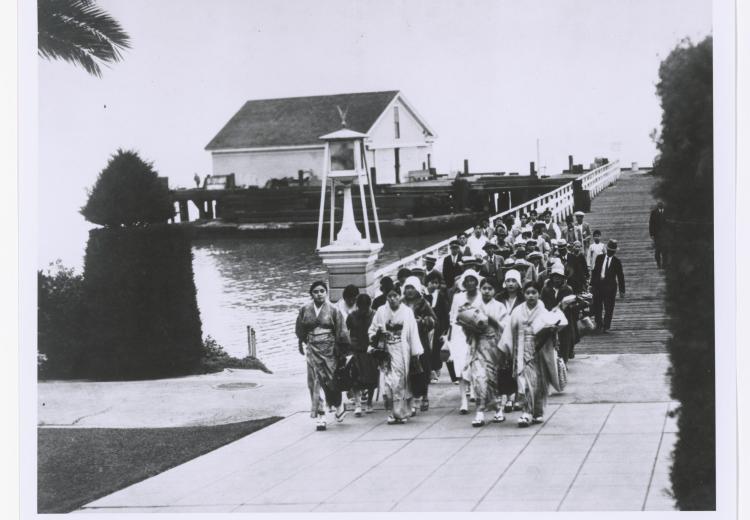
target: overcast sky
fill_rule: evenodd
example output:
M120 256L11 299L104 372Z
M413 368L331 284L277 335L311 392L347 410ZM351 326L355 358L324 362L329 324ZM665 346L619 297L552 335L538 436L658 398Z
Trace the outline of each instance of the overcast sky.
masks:
M554 174L567 166L568 153L586 165L596 156L618 157L625 163L651 164L656 150L648 134L659 126L660 110L655 92L659 63L683 37L700 40L711 32L711 3L706 0L597 0L495 1L379 0L375 1L99 0L132 37L132 49L124 52L124 61L106 69L100 80L64 62L39 61L40 186L40 267L57 258L80 268L88 225L78 213L95 178L117 147L136 149L175 185L190 185L194 173L211 173L211 160L204 147L244 102L250 99L400 89L438 134L433 156L439 171L456 170L467 157L473 171L528 171L528 162L536 159L536 139L540 140L541 167Z

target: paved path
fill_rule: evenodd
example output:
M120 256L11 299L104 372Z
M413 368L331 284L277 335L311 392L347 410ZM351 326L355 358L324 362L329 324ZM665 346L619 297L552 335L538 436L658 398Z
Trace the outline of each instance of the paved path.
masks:
M520 430L516 425L517 412L504 424L471 428L470 417L457 414L457 389L445 380L431 387L433 408L402 426L386 426L384 411L329 426L328 432L315 432L308 414L300 411L269 427L187 463L86 505L81 512L278 512L307 511L480 511L669 510L674 506L666 491L669 487L669 455L675 440L676 421L668 416L674 404L669 401L664 346L666 335L659 299L648 291L661 290L660 274L653 269L642 227L649 208L650 178L627 175L595 200L590 220L607 235L619 238L628 285L628 299L617 303L612 334L584 337L570 366L570 382L564 393L551 395L544 424ZM644 318L633 325L623 317L642 313ZM606 197L617 192L624 196L621 203ZM604 228L605 220L616 224L617 232Z

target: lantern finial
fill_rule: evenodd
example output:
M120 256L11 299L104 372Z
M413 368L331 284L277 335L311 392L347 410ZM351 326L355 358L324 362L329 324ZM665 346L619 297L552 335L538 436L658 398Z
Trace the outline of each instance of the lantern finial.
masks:
M341 106L336 105L336 108L338 112L341 119L341 124L343 128L346 128L346 116L348 111L348 107L342 110Z

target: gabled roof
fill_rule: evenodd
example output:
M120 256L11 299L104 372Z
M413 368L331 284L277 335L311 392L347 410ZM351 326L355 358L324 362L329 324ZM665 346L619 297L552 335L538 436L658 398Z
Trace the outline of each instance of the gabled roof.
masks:
M309 145L322 145L320 137L340 129L341 121L337 106L346 111L347 128L363 133L367 133L383 112L399 93L399 91L374 92L288 98L247 101L244 105L206 146L206 150Z

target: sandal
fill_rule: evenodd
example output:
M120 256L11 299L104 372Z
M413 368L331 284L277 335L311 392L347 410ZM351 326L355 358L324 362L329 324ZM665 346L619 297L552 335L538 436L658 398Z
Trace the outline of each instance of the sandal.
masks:
M420 411L425 412L429 410L429 400L425 399L421 402Z
M387 419L387 424L391 425L398 424L403 424L407 421L404 419L397 418L393 416L389 416Z
M509 401L504 405L503 409L504 413L512 413L513 411L513 403Z
M533 417L532 422L532 424L539 424L544 422L544 420L543 416L540 415L540 416Z
M522 428L529 427L531 423L531 419L528 416L524 415L518 419L518 427Z
M361 417L362 415L362 410L360 405L358 404L355 409L354 413L355 417Z
M492 420L494 424L495 423L500 423L505 422L506 418L504 416L503 412L499 410L494 416Z
M348 413L345 406L342 403L342 405L339 409L335 414L335 417L338 423L343 422L344 418Z
M316 431L325 431L326 429L326 424L325 420L321 420L323 419L319 420L318 419L316 426Z
M415 417L417 415L417 411L416 407L412 407L411 409L411 413L410 415L411 417Z
M481 427L485 425L484 415L483 412L478 412L472 422L472 427Z
M365 413L368 414L372 414L374 410L371 404L367 404L366 408L365 409Z

